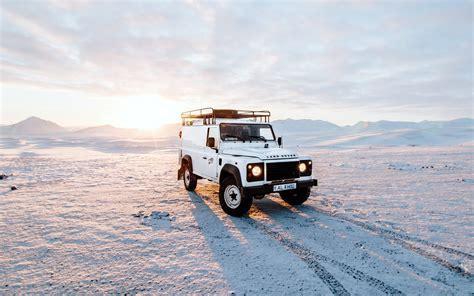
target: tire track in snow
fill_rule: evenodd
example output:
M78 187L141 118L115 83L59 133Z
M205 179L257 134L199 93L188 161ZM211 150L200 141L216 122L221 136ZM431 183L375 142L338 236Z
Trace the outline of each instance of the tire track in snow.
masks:
M273 230L261 223L251 218L245 218L250 225L276 240L304 261L310 266L315 263L322 262L330 264L337 267L342 271L357 280L366 282L371 286L381 291L386 294L393 295L404 295L404 293L389 285L384 282L364 273L361 271L348 265L323 255L315 253L315 252L287 238L282 234ZM337 295L341 295L336 293L335 293Z
M422 256L439 264L452 271L468 278L473 279L473 275L459 266L451 264L450 262L435 255L406 241L400 239L392 238L388 238L390 237L386 238L397 243L403 247L407 249L415 252Z
M348 296L350 294L339 281L318 262L311 253L308 249L300 248L295 248L290 240L281 240L277 239L277 243L278 242L284 246L285 248L293 253L307 264L309 268L315 272L315 273L334 295ZM218 206L220 211L220 205L216 202L207 196L199 195L200 197L213 205L213 210L215 210ZM263 230L256 226L255 221L249 218L246 220L246 222L261 232ZM264 233L268 235L264 230ZM275 238L272 235L271 238Z
M313 207L315 211L321 212L340 219L350 222L373 232L381 234L387 234L401 239L418 243L423 244L432 248L436 249L452 254L460 256L466 258L470 260L474 260L474 255L455 249L436 244L420 238L412 237L406 234L396 232L391 230L385 229L360 221L358 221L342 215L334 214L329 211Z
M280 234L274 231L250 218L244 218L251 226L267 235L274 239L298 257L307 264L309 268L313 270L316 274L328 287L334 295L351 295L336 278L330 273L319 263L320 259L316 254L310 250L286 238Z
M351 295L335 277L324 268L319 262L323 262L337 267L343 272L353 277L354 279L367 282L371 286L381 291L386 294L393 295L405 295L404 293L389 285L384 282L373 277L359 270L348 265L323 255L317 253L289 239L279 232L273 230L261 223L249 217L245 217L241 219L246 221L249 225L262 232L279 243L307 264L328 287L332 291L334 295ZM214 205L220 207L219 203L204 195L198 195L202 198Z
M322 213L335 218L343 220L356 225L364 229L377 234L396 243L409 250L415 252L424 257L437 263L458 274L472 278L472 274L461 267L453 264L448 261L412 244L413 243L419 243L432 248L465 258L470 260L474 260L474 256L468 253L433 243L422 239L409 236L405 234L382 228L341 215L335 214L325 210L314 207L310 207L315 211ZM307 210L301 212L308 214ZM289 210L293 213L296 212Z

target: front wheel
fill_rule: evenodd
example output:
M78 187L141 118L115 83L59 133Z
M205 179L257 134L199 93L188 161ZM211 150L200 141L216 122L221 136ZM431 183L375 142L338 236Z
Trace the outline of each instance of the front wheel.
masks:
M241 187L238 186L237 183L233 177L228 177L220 184L219 193L219 198L220 204L224 212L232 216L241 216L248 212L252 204L253 198L245 194L244 193Z
M297 190L279 192L282 199L286 202L291 205L300 205L304 203L308 198L309 197L311 192L311 188L309 187L305 187L307 188L301 188Z
M194 191L197 185L197 176L192 173L189 168L190 167L186 165L185 168L184 175L183 177L185 189L189 191Z

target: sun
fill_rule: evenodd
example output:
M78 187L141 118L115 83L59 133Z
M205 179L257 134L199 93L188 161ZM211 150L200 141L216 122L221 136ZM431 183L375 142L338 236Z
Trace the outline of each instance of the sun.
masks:
M182 111L181 103L165 100L155 97L128 97L120 101L118 109L116 113L115 120L117 126L132 128L147 129L151 129L158 128L169 123L175 123L180 121L180 114Z

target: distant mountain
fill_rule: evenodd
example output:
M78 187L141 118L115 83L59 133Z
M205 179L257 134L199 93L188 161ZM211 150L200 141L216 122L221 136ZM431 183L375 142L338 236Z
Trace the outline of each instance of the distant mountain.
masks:
M474 119L468 118L462 118L448 121L426 121L416 122L394 121L386 121L386 120L374 122L360 121L356 125L344 127L353 131L386 131L414 129L441 128L453 128L474 127Z
M425 121L419 122L385 121L369 122L363 121L351 126L340 126L326 121L305 119L297 120L292 119L278 120L272 122L276 135L285 137L283 142L285 146L320 147L348 147L371 146L405 146L409 145L434 146L440 146L468 144L474 145L474 120L468 117L449 121ZM126 138L144 140L148 139L167 138L173 141L177 140L178 133L181 127L179 123L165 125L158 129L145 131L137 129L123 128L118 128L110 125L106 125L84 128L77 130L66 129L53 122L44 120L37 117L31 117L15 124L0 126L0 137L47 136L60 136L72 138L83 138L94 137L122 139Z
M355 131L385 131L392 130L413 129L419 127L419 124L414 122L394 121L389 121L384 120L380 121L374 122L361 121L356 124L352 126L348 126L345 128Z
M467 144L474 144L474 119L468 118L462 118L449 121L429 121L415 122L393 121L381 121L373 122L361 121L354 125L341 127L319 120L279 120L275 126L276 133L284 137L284 144L291 146L346 147L371 146L405 146L409 145L424 146L441 146Z
M158 129L150 130L142 130L130 128L120 128L109 125L105 125L82 128L66 128L52 122L33 116L12 125L0 125L0 137L6 137L31 136L35 137L46 136L84 137L124 138L156 138L177 136L180 128L180 124L168 124Z
M420 127L427 128L458 128L473 127L474 125L474 119L470 118L459 118L461 119L457 119L448 121L423 121L419 123Z
M371 132L355 134L350 134L343 136L335 137L331 139L323 140L313 144L309 144L310 146L329 147L350 147L373 146L379 147L396 146L450 146L467 144L471 145L474 144L474 129L446 129L442 128L438 129L424 129L402 130L378 132Z
M28 135L38 136L43 135L57 135L62 134L67 132L67 130L59 125L53 122L49 121L33 116L26 119L15 124L2 126L0 128L0 135L5 136Z
M139 130L135 129L125 128L119 128L109 125L100 125L102 126L97 126L85 128L70 133L70 135L75 136L100 137L135 137L140 134Z
M315 132L319 133L324 132L331 132L336 131L341 129L341 127L335 124L325 121L321 120L299 119L301 120L289 119L284 120L277 120L272 122L272 126L277 133L287 133L291 132L302 133L308 133Z
M140 138L146 138L169 137L177 137L181 126L181 125L177 123L175 124L166 124L158 129L143 130L130 128L119 128L109 125L105 125L86 128L80 129L70 134L76 136L101 137L117 137Z

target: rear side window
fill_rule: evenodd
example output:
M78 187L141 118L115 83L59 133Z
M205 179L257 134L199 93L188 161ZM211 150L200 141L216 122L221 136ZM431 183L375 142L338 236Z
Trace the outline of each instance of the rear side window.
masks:
M213 137L215 140L216 142L216 144L219 138L218 129L215 127L211 127L213 128L208 128L208 136L207 138ZM207 144L207 140L206 138L206 142Z

